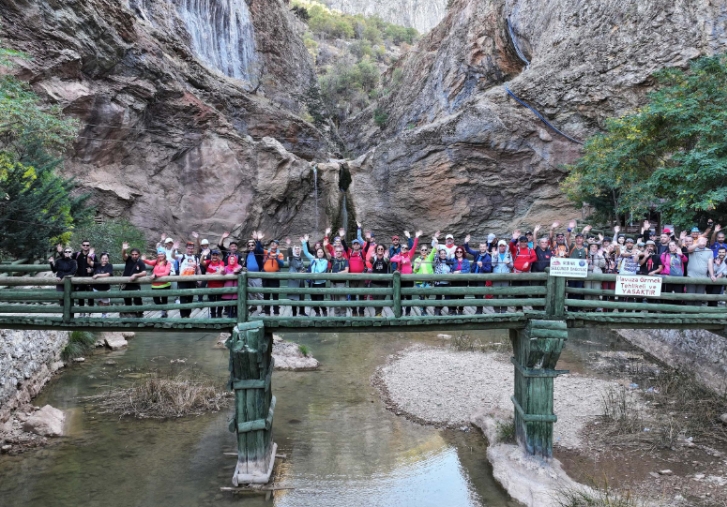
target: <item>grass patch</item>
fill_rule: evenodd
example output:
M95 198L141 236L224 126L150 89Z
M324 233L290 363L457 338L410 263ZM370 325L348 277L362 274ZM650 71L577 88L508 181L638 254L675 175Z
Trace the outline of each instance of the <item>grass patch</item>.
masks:
M628 492L622 495L616 494L607 486L603 489L593 489L579 488L560 491L556 499L558 506L563 507L638 507L643 504L630 496Z
M301 354L305 357L310 357L308 356L312 353L311 352L308 346L304 345L299 345L299 347L298 347Z
M727 395L716 393L702 386L693 374L666 368L651 377L640 379L640 388L636 389L616 388L608 390L601 395L603 415L611 436L618 436L620 441L638 441L654 448L675 448L690 437L705 444L727 444L727 428L718 420L727 405ZM642 404L652 409L646 412L639 408Z
M80 357L88 353L94 349L96 340L95 336L92 333L80 331L74 331L70 333L68 342L61 352L61 359L66 362L71 361L75 358Z
M515 444L516 442L516 437L515 424L514 420L510 420L505 422L497 421L496 426L496 436L498 443Z
M162 377L153 372L149 377L138 381L128 388L117 388L100 395L87 397L86 400L97 404L103 413L115 413L122 417L129 416L140 419L150 418L161 419L175 418L219 411L231 401L231 393L224 391L209 380L201 379L195 374L192 379L182 374L172 377Z

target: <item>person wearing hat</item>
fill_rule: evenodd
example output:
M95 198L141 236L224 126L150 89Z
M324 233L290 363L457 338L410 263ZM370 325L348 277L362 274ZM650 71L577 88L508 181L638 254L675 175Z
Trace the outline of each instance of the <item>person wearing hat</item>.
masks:
M492 258L493 274L508 274L512 272L513 264L513 259L511 253L508 248L508 243L504 240L498 240L497 251L493 253ZM505 287L509 286L509 282L505 281L493 281L493 287ZM494 313L506 313L508 307L496 306L494 308ZM495 296L500 299L504 296Z
M656 250L656 244L652 239L645 242L645 250L639 262L641 267L640 274L650 276L655 276L661 273L662 267L660 257Z
M606 265L606 261L600 245L596 242L590 242L588 249L588 274L601 274ZM585 288L590 289L601 289L601 281L587 281L584 285ZM591 300L598 300L599 296L590 296L590 295L585 298ZM603 312L603 308L599 308L595 311Z
M488 252L492 252L493 250L497 249L497 235L493 233L489 233L487 237L487 250Z
M192 276L201 274L201 263L199 255L195 253L195 243L188 241L185 246L185 253L180 256L178 260L179 266L178 276ZM178 282L179 289L186 289L197 288L197 281L192 282ZM193 302L194 296L180 296L179 300L181 304L188 304ZM180 309L180 318L190 318L192 310L188 308L186 309Z
M605 261L605 266L603 269L603 274L617 274L617 258L619 254L620 247L617 243L613 243L611 237L604 237L601 243L601 251ZM601 284L601 289L606 290L615 290L615 281L603 281ZM612 300L612 296L605 296L601 299L608 301Z
M170 263L175 264L175 262L181 254L178 249L179 245L170 237L167 237L166 233L161 234L161 241L157 245L157 250L160 248L164 249L165 251L166 258ZM176 274L176 271L174 271L174 265L172 267L173 270L172 275Z
M669 236L668 229L664 229L660 235L659 242L656 246L656 254L661 255L664 253L669 251L670 234Z
M363 249L364 242L361 239L357 238L352 241L351 248L349 252L349 273L362 275L366 270L366 261ZM358 277L354 280L349 280L349 288L364 288L366 285L366 280L362 277ZM352 308L352 317L360 316L365 317L364 307L356 308ZM351 295L351 301L364 301L366 297L363 295Z
M696 243L698 239L700 236L700 231L698 227L693 227L690 232L690 234L694 241Z
M278 251L279 241L274 239L268 244L268 249L263 251L263 263L262 270L265 272L279 272L284 265L284 259L283 254ZM265 288L280 288L280 280L266 279L262 279L262 286ZM273 300L279 300L279 294L271 294L267 293L263 295L265 301ZM270 306L266 305L263 308L264 313L269 316L270 314ZM279 306L273 306L273 315L279 315ZM324 246L327 242L327 239L324 239Z
M533 249L529 247L529 242L527 236L521 235L519 230L515 230L510 244L510 249L513 259L513 273L525 273L530 272L533 264L538 259ZM529 285L529 282L517 282L512 285Z
M445 245L439 245L438 238L440 234L440 231L436 231L433 237L432 243L432 247L438 250L443 248L447 254L447 260L451 261L454 260L455 252L457 247L454 241L454 236L451 234L447 234L445 237Z
M213 249L210 253L210 260L203 260L202 262L205 267L205 274L209 276L225 275L225 264L222 258L221 251L218 249ZM225 281L223 280L209 280L206 285L211 289L218 289L224 287ZM211 318L221 318L223 308L220 306L215 306L210 308L210 314ZM209 294L208 299L210 303L216 303L222 300L221 294Z
M142 256L142 260L146 265L153 266L152 274L149 279L154 280L151 285L152 290L159 291L168 290L171 286L171 282L160 282L155 279L165 277L170 275L172 268L171 262L169 262L166 256L166 252L164 248L157 248L157 257L153 260L148 260ZM155 305L168 305L168 296L158 296L153 296L153 301ZM161 310L161 318L168 318L168 310Z

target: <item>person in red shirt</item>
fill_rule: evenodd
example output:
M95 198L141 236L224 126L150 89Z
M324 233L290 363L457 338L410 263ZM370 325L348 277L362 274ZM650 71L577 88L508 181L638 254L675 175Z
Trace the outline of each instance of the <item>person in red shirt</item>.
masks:
M211 259L202 261L206 268L205 274L209 276L214 275L225 275L225 264L221 257L221 253L219 250L215 249L211 251ZM223 280L211 280L207 282L207 288L214 289L223 288L225 283ZM211 307L210 312L211 318L222 318L222 309L221 305L216 307ZM210 302L216 302L221 301L221 294L209 294L208 298Z
M528 236L520 235L520 231L515 230L510 245L510 249L513 260L513 273L529 273L533 265L537 260L537 255L533 249L528 246ZM513 281L511 286L530 286L529 281L525 280L523 281ZM518 308L522 311L522 306Z
M415 254L422 231L416 231L414 240L411 250L409 247L408 243L400 244L400 253L395 255L390 258L391 263L396 265L396 270L406 275L412 274L413 270L412 265L412 261ZM415 282L411 281L401 281L401 288L413 288ZM405 309L405 315L410 317L411 311L411 307L407 306ZM412 295L404 296L401 298L412 301Z
M349 252L349 273L360 274L364 274L366 271L366 260L360 239L353 239L351 249ZM354 288L358 289L366 287L366 280L362 277L359 279L349 281L349 288ZM364 307L352 308L352 317L360 316L364 318ZM366 296L353 294L351 296L351 301L355 300L362 301L366 299Z

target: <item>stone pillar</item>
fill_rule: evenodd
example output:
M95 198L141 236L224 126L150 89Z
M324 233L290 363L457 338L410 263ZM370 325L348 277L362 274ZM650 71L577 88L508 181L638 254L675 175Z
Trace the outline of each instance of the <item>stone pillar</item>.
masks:
M567 338L567 326L565 321L555 320L530 320L526 328L521 330L511 330L510 335L514 353L512 360L514 367L514 394L511 398L514 405L514 422L518 442L525 447L528 453L548 458L552 457L553 433L553 424L558 420L553 411L553 381L555 377L568 371L554 369Z
M273 370L272 345L272 333L266 333L262 322L240 323L233 329L232 335L225 344L230 351L230 359L229 363L230 377L229 387L235 392L235 412L229 426L230 431L236 433L238 445L238 460L232 480L234 486L245 484L263 484L269 481L273 468L277 446L273 441L272 423L276 399L272 396L271 379Z

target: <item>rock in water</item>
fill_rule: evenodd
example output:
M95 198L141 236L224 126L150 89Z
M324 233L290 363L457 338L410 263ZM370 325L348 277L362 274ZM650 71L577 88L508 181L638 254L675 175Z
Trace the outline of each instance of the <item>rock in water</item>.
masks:
M103 334L103 338L105 346L112 350L119 350L123 348L127 347L128 343L122 334L118 332L108 332Z
M32 414L31 416L27 418L23 424L23 430L28 432L50 437L59 436L63 435L63 424L65 419L65 415L61 410L54 408L50 405L46 405Z
M298 344L291 342L280 340L273 343L273 350L274 366L276 370L304 371L318 369L319 363L315 358L303 355Z

